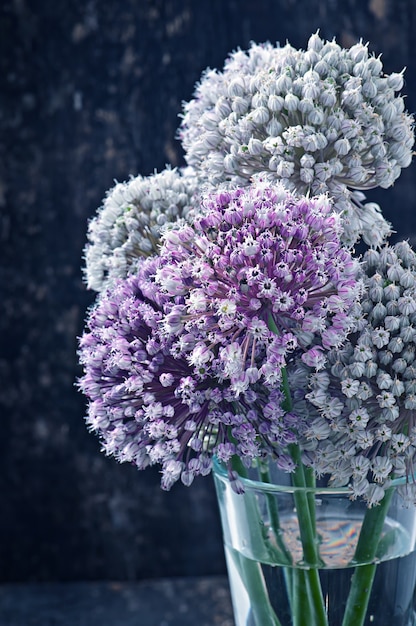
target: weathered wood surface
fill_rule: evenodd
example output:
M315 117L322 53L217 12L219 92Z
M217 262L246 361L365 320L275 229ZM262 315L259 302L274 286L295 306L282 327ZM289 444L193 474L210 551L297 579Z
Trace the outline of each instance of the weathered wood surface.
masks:
M85 310L92 298L82 284L80 263L87 223L114 179L125 180L132 174L148 174L168 163L182 164L181 145L174 138L182 101L191 98L193 86L206 66L221 67L228 52L238 47L246 48L251 40L289 42L303 48L310 34L320 28L321 35L349 46L362 37L376 54L382 53L386 72L399 71L407 65L405 89L409 111L416 110L416 4L414 0L206 0L149 0L61 2L50 0L5 0L0 10L0 255L2 355L0 361L1 436L0 441L0 580L131 579L162 575L216 573L224 571L219 525L211 479L201 480L190 489L178 486L168 495L159 489L157 471L140 472L99 455L97 439L87 433L83 422L84 400L72 386L78 373L75 337L81 333ZM400 236L416 239L416 166L406 169L393 189L372 194L371 198L380 201Z
M95 582L8 584L0 585L0 623L4 626L181 626L234 626L227 579L223 576L199 578L182 578L155 580L147 580L139 582Z

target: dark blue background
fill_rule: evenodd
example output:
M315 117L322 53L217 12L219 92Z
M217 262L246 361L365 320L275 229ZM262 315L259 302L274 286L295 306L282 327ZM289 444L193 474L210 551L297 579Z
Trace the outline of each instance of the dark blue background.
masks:
M320 27L323 38L335 38L346 47L363 38L377 55L382 52L385 71L399 71L406 65L407 109L416 111L416 5L414 0L161 0L85 0L5 0L0 11L0 286L1 292L0 425L0 581L28 581L98 579L137 579L161 576L224 573L221 535L211 478L201 479L189 489L178 484L169 494L160 491L158 470L139 471L100 455L98 442L84 427L84 399L73 387L77 375L76 338L82 331L85 310L94 297L83 286L80 268L87 223L115 178L121 181L139 173L146 175L169 164L183 164L180 144L174 139L182 100L189 100L202 70L208 66L221 68L227 53L239 46L245 49L251 40L289 42L296 47L305 47L310 34ZM368 197L383 204L384 213L393 222L399 236L416 240L416 178L413 164L389 191L375 191Z

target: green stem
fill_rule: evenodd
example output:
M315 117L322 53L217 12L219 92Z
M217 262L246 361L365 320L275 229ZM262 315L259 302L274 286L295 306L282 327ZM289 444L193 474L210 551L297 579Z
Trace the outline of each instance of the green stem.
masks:
M292 626L328 626L326 611L322 612L320 599L317 603L316 590L321 588L318 570L305 570L298 568L294 568L292 572L292 582L293 580L292 594L295 605L295 610L292 610Z
M321 565L322 563L318 557L316 546L315 513L315 504L313 492L307 493L296 492L294 496L298 515L300 531L304 550L304 555L309 565ZM314 481L310 469L304 467L301 457L299 446L294 444L288 447L292 457L296 465L296 469L292 476L294 485L300 487L314 486ZM282 382L281 386L284 398L282 404L282 408L286 411L292 411L292 402L287 372L284 366L281 370ZM278 334L278 329L271 314L269 315L268 322L268 326L273 333Z
M297 467L292 475L293 485L303 489L295 492L294 496L304 557L308 565L315 569L305 570L303 574L298 572L298 595L303 596L297 600L302 603L308 598L308 607L299 606L299 626L303 626L303 619L306 618L305 626L307 626L307 618L311 616L309 609L313 609L317 626L327 626L328 624L320 580L317 568L324 564L319 556L317 546L314 493L302 491L309 486L307 482L312 481L310 471L305 468L302 462L300 450L298 445L292 444L289 448L292 457ZM287 412L291 411L293 406L287 372L284 366L281 370L282 381L281 386L284 398L281 406ZM278 336L279 332L272 314L268 315L268 328ZM300 592L303 586L303 593Z
M292 572L293 587L292 585L293 605L292 609L293 615L293 626L313 626L313 622L311 622L310 604L310 600L308 592L308 581L305 575L305 570L295 568Z
M315 496L314 491L308 491L307 496L309 505L309 509L311 520L311 524L314 534L316 534L316 517ZM307 486L313 489L317 488L316 487L316 477L313 468L304 466L304 470L305 482Z
M312 616L310 616L309 624L316 624L316 626L328 626L328 619L324 601L319 573L318 569L305 570L305 575L308 585L309 600L312 601L312 605L314 612L314 620L312 623Z
M255 626L282 626L270 602L266 585L260 563L249 559L234 551L233 552L234 563L242 580L244 586L250 598L250 606L255 622Z
M343 619L342 626L362 626L365 620L370 596L376 570L376 564L370 564L356 567L352 579L351 586Z
M319 567L324 564L319 557L315 527L315 504L312 491L310 494L305 491L309 486L306 481L304 467L301 460L301 453L299 447L294 444L290 446L290 452L293 459L296 464L296 468L292 475L292 481L294 486L302 489L294 491L294 498L298 517L300 534L303 547L303 551L306 564L310 567Z
M282 404L282 408L287 412L291 411L293 407L292 402L289 384L288 378L287 371L285 367L281 368L282 382L282 390L284 397Z
M384 527L385 520L392 498L395 489L391 487L385 491L384 497L379 505L367 509L362 526L354 555L353 562L358 564L370 561L375 558L379 541Z
M236 471L238 475L244 478L247 478L248 474L246 466L242 463L241 459L237 454L233 455L231 461L231 465L234 471Z
M295 487L301 487L303 490L295 490L294 497L298 519L304 559L312 569L304 570L303 575L300 571L297 575L298 586L297 595L301 596L298 600L302 603L308 598L307 607L299 606L299 625L311 626L309 621L312 617L310 609L312 609L316 626L327 626L328 624L318 569L323 563L319 556L317 545L314 492L305 492L304 490L313 480L309 470L303 465L299 446L294 444L288 447L296 466L292 479ZM287 412L291 411L293 406L287 372L284 366L281 370L282 382L281 387L284 397L281 407ZM268 315L268 328L278 336L279 332L272 314Z
M321 626L327 626L328 623L318 568L324 565L323 561L320 559L318 549L315 522L315 503L312 492L309 494L303 490L309 487L305 474L305 469L301 460L301 453L298 445L291 445L290 450L291 455L297 467L292 475L292 481L295 487L300 487L302 490L295 490L294 497L298 519L300 535L303 549L303 554L307 565L313 569L304 570L304 579L306 584L305 591L308 595L311 609L312 607L315 618L315 622L308 622ZM310 472L307 472L308 480L311 480ZM309 613L310 620L313 619L310 611Z
M291 556L284 543L279 532L275 532L275 541L271 541L270 532L274 531L272 524L277 524L275 529L279 529L279 523L278 512L275 500L272 494L265 494L267 504L269 508L270 526L263 524L263 515L259 508L259 504L255 494L249 490L244 496L245 508L247 516L250 521L248 530L250 534L249 539L250 544L254 550L263 555L267 562L274 563L281 565L291 565L292 561ZM236 454L231 461L232 466L239 476L246 477L248 471Z
M393 488L389 488L386 492L384 497L380 504L367 510L365 515L355 553L353 563L357 563L352 579L351 586L343 619L342 626L363 626L365 619L377 565L371 562L376 558L377 551L386 516L390 505L393 493Z
M281 535L281 531L278 504L276 498L273 494L265 493L270 522L270 528L273 533L276 543L278 547L284 556L284 560L288 565L292 563L292 557L283 540ZM264 467L260 467L260 476L263 483L271 484L271 480L269 470Z
M283 556L283 560L278 553L276 561L281 563L285 560L287 564L292 564L293 560L291 554L282 538L277 498L272 494L266 493L266 499L269 515L270 525L270 529L273 534L277 545ZM296 618L298 611L296 600L297 596L293 592L293 586L296 574L296 570L289 567L282 567L287 595L293 619L294 626L298 623ZM271 482L269 467L264 465L260 465L260 475L262 482L270 484Z
M260 563L250 559L239 553L232 551L234 562L245 587L250 598L251 607L256 626L282 626L271 604L266 584ZM254 546L260 541L267 547L268 551L272 551L266 535L262 531L260 537L258 531L259 527L263 531L264 527L260 525L261 515L255 498L246 493L245 498L246 508L247 514L250 520L250 530L252 534L250 541ZM232 467L241 477L247 477L247 471L240 458L236 455L232 459Z

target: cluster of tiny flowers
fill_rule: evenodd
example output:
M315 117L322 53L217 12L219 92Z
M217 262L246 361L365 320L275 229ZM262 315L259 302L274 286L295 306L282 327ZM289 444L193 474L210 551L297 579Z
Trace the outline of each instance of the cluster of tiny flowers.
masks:
M194 99L184 105L183 120L179 132L186 154L187 162L197 170L199 176L214 185L226 181L240 185L245 184L257 173L266 173L270 181L283 180L290 189L315 195L328 192L335 200L335 208L343 217L345 242L353 245L361 236L368 245L379 245L389 235L390 227L375 203L366 203L363 191L378 186L386 188L392 185L404 167L410 165L413 145L412 118L405 112L404 99L397 95L403 85L402 73L383 74L381 60L369 54L367 46L359 43L345 50L334 41L324 41L316 34L310 38L306 51L295 49L288 44L280 49L268 43L261 45L253 44L247 52L238 50L226 61L223 72L206 71L196 89Z
M85 264L84 273L88 287L99 292L116 279L134 273L136 264L139 258L157 253L160 229L166 224L188 216L191 211L192 200L196 187L196 178L190 167L182 170L168 168L163 171L147 177L138 176L124 183L118 183L110 190L97 214L89 223L88 236L88 243L85 249Z
M342 345L355 322L350 313L360 295L360 283L356 278L358 263L340 243L340 220L326 196L314 198L297 198L281 185L270 187L258 183L247 187L205 196L203 212L195 218L193 226L184 225L165 231L160 252L161 265L155 275L155 283L169 298L177 298L177 305L164 317L163 334L170 339L185 334L188 339L181 352L193 366L199 368L201 378L208 379L212 376L228 381L235 395L246 392L252 383L260 383L269 389L280 388L282 369L294 354L299 354L305 363L317 370L324 367L326 350Z
M416 255L407 242L400 242L392 247L386 246L379 251L370 250L364 255L365 289L362 304L362 317L357 323L359 330L341 349L328 352L327 367L318 375L314 374L300 384L293 380L294 387L310 386L305 400L316 408L319 413L305 432L305 448L310 448L312 464L318 474L330 473L334 484L349 484L353 497L363 496L371 506L380 501L392 477L413 476L416 453L416 373L415 356L416 334ZM410 480L401 490L407 500L416 502L416 485Z
M192 100L185 104L179 132L188 166L116 183L88 227L84 274L86 284L98 293L79 344L79 359L85 371L78 384L88 400L87 426L99 435L105 453L139 468L160 464L162 488L169 490L178 479L189 486L196 476L209 474L214 454L227 468L233 488L239 493L243 488L232 462L237 455L247 468L269 460L287 473L296 470L292 445L298 446L302 462L333 487L348 486L352 499L363 498L370 508L380 502L394 477L404 479L400 490L406 501L416 504L416 383L416 255L407 242L386 245L391 229L378 207L363 194L373 187L389 188L412 159L413 117L406 112L402 95L403 73L384 74L382 63L360 42L347 49L313 34L305 50L265 43L231 53L222 71L206 70ZM354 256L353 245L361 239L370 247L361 259Z
M105 452L121 462L131 462L141 469L154 464L162 465L162 487L167 490L179 479L189 486L197 475L210 473L213 453L228 466L235 489L239 490L239 480L230 465L230 459L236 453L248 467L254 460L264 456L268 445L262 433L279 433L280 455L277 443L269 453L283 470L291 471L294 465L286 450L287 444L296 441L292 432L293 416L281 409L282 395L279 390L269 391L254 384L244 393L236 394L224 380L212 373L208 379L203 372L203 359L196 365L184 355L191 337L186 333L179 337L165 338L159 328L170 316L165 313L175 305L155 287L154 276L160 265L160 257L142 259L136 275L120 280L99 295L95 306L90 312L85 333L80 340L80 359L85 372L78 384L89 400L87 423L89 428L99 434Z

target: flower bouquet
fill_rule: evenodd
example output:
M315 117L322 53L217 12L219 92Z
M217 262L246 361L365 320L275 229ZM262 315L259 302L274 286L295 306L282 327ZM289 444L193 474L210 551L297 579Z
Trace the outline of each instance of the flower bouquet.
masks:
M179 133L188 165L115 185L89 226L85 268L86 283L98 293L78 349L84 373L78 384L89 400L87 426L100 436L104 452L141 469L160 463L162 488L169 490L178 479L189 486L196 477L214 472L237 626L409 626L415 623L412 598L415 586L416 490L413 465L416 457L416 254L407 242L388 244L391 228L377 204L367 201L364 192L376 186L389 187L412 159L413 122L400 95L403 74L384 75L381 62L361 42L347 50L314 34L305 50L254 43L247 52L238 50L229 57L222 72L210 70L203 75L192 100L185 104Z

